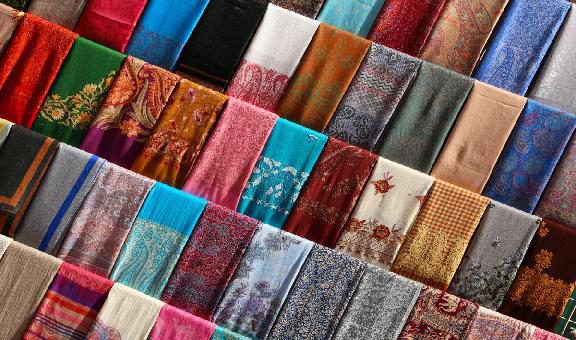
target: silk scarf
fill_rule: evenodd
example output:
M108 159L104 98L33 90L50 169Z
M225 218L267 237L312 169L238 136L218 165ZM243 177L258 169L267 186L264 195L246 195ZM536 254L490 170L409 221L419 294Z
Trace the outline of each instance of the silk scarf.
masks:
M283 228L287 231L333 249L360 196L376 162L378 157L370 152L334 139L330 138L327 143L315 167L301 193Z
M11 129L14 124L11 122L0 118L0 149L8 136Z
M64 27L73 31L81 15L88 0L61 0L57 1L49 0L33 0L27 10L28 13L38 16Z
M395 51L384 46L372 43L370 49L328 126L325 133L330 136L371 151L375 148L383 132L420 67L420 60L416 59Z
M241 263L229 284L216 312L215 319L218 324L233 331L251 338L265 339L270 331L279 312L302 266L313 246L313 243L267 225L261 224L258 229L244 255Z
M7 46L14 32L20 21L24 15L24 13L14 9L4 4L0 3L0 56L3 52Z
M73 146L79 146L93 119L112 84L125 57L124 55L83 38L78 38L72 47L70 52L48 94L33 124L33 130L56 139Z
M17 10L22 11L26 10L27 7L30 1L31 0L1 0L0 2L1 2Z
M223 295L226 288L238 266L249 243L257 228L259 222L213 203L208 203L203 214L198 223L193 234L183 251L162 295L161 300L169 304L203 318L211 321L217 306Z
M389 269L393 262L405 238L416 218L434 181L432 177L380 157L336 246L337 250L382 268Z
M315 19L319 12L322 7L325 0L271 0L270 3L282 7L291 11L310 18Z
M531 335L535 332L535 327L518 320L506 316L481 306L471 322L465 339L473 340L494 339L504 339L527 340L531 340Z
M317 131L322 131L326 128L361 64L370 46L369 41L325 24L320 25L300 64L279 104L277 113L283 117ZM324 70L331 70L329 73Z
M216 328L215 324L183 311L169 305L164 305L161 310L153 328L148 338L152 340L178 339L183 340L210 340Z
M214 130L202 151L184 186L184 190L207 200L235 210L243 190L273 128L277 119L276 115L231 97L217 124Z
M318 16L318 20L325 23L354 34L363 37L367 36L383 5L386 0L327 0Z
M13 38L0 59L0 117L30 128L49 90L77 35L59 26L32 15L25 15L15 32Z
M319 157L327 141L327 137L323 135L283 119L278 120L243 191L237 211L267 224L280 228L284 225L296 202L298 197Z
M225 328L218 326L215 331L211 338L211 340L250 340L250 338L241 335L231 331Z

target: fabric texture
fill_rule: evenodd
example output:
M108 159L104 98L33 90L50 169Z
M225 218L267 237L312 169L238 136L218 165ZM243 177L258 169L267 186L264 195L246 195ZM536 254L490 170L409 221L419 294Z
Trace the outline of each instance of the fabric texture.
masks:
M494 311L481 306L470 324L466 338L470 340L500 339L531 340L531 335L535 332L535 327L518 320L508 317Z
M326 0L271 0L270 2L275 5L279 6L307 17L315 19L323 5Z
M250 340L250 338L246 337L222 327L218 326L215 331L211 338L211 340Z
M318 20L325 23L354 34L363 37L367 36L383 5L386 0L327 0L318 16Z
M81 15L88 0L61 0L57 1L49 0L33 0L27 10L28 13L38 16L64 27L73 31Z
M339 30L326 24L321 23L285 93L280 102L276 112L283 117L317 131L321 131L325 129L355 76L370 46L370 42L347 32ZM331 70L329 73L324 70Z
M7 46L16 28L20 22L24 15L24 13L14 9L4 4L0 3L0 56Z
M555 334L539 328L536 328L531 338L529 339L534 340L563 340L566 338L565 337ZM568 335L567 333L567 336L573 336L572 334Z
M184 186L184 190L207 200L235 210L243 190L277 120L277 115L243 102L234 98L229 98L228 103L219 120L214 130L202 151Z
M149 336L149 340L166 340L170 339L189 340L210 340L210 339L216 328L215 324L207 321L169 305L164 305L161 310L154 326Z
M533 335L539 339L546 340L559 340L564 339L563 337L569 338L573 338L576 334L576 290L574 290L568 301L564 310L561 317L555 326L554 332L558 334L556 338L549 334L550 338L547 338L547 332L542 329L539 335L537 332Z
M11 122L0 118L0 149L8 136L11 129L14 124Z

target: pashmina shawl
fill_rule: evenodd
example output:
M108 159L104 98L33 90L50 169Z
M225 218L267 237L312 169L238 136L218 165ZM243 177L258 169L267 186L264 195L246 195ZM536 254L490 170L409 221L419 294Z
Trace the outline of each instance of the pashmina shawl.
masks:
M227 90L227 94L267 110L274 112L290 81L318 27L319 22L302 16L277 6L269 5L260 25Z
M1 259L3 255L13 240L10 238L0 234L0 259Z
M38 16L64 27L73 31L81 15L88 0L60 0L56 1L52 0L33 0L27 10L28 13Z
M15 234L16 241L56 256L73 219L94 184L95 180L105 161L95 156L61 143L51 164Z
M91 327L96 320L96 316L102 307L114 282L64 262L50 285L31 322L28 326L24 339L85 339Z
M203 214L198 223L192 236L185 247L162 295L161 300L176 307L208 320L212 320L217 306L255 232L259 222L213 203L208 203Z
M216 328L215 324L193 315L185 312L179 309L169 305L164 305L148 338L151 340L166 340L170 339L187 340L210 340Z
M277 113L281 116L317 131L323 131L329 123L341 100L344 96L363 60L370 46L370 41L321 23L296 72L280 102Z
M481 55L483 49L509 0L447 0L444 8L426 42L421 57L429 61L465 75L470 75Z
M268 2L264 0L210 0L194 31L183 50L179 60L178 69L195 77L214 84L218 87L225 88L232 77L266 10Z
M529 99L517 123L483 192L485 196L529 213L533 212L554 170L571 138L576 126L576 115L569 113L564 113L552 107L541 104L533 100Z
M43 136L18 125L13 125L10 130L9 134L0 151L0 197L0 232L13 237L18 226L33 198L58 148L59 143L53 139Z
M386 269L390 268L406 236L417 216L430 188L434 182L434 178L385 159L379 158L370 178L336 246L337 250L375 265Z
M469 326L466 338L468 340L501 339L530 340L532 334L535 330L535 327L518 320L508 317L494 311L480 306L477 312Z
M106 159L125 168L129 168L137 157L151 133L173 90L179 81L179 77L167 71L132 57L127 57L116 79L92 123L81 145L82 149Z
M562 0L537 1L531 0L511 0L498 25L491 36L491 40L482 59L474 73L474 78L492 85L521 95L525 95L548 50L561 26L570 7L569 2Z
M476 193L481 193L485 186L513 128L528 99L475 80L469 96L456 122L448 139L431 172L432 176Z
M34 315L37 308L59 268L62 261L40 252L17 242L12 242L6 250L0 262L0 314L0 339L21 339Z
M326 0L271 0L270 3L282 7L291 11L310 18L315 19L323 5Z
M14 33L14 37L0 59L0 117L30 128L59 70L75 40L77 35L57 25L35 16L26 14Z
M278 117L274 114L234 98L230 97L226 107L218 121L214 130L202 151L184 186L184 190L207 200L231 209L236 210L242 192L274 126Z
M430 190L427 198L396 259L392 267L392 271L404 276L442 290L447 289L463 257L467 247L489 203L489 199L442 181L436 181Z
M237 211L241 213L273 226L280 228L284 225L297 200L297 199L320 155L328 138L323 135L283 119L278 119L262 153L244 189Z
M543 329L552 331L560 317L576 285L576 273L572 268L576 245L576 230L548 219L544 219L534 238L512 285L499 311L514 318L533 324Z
M211 338L211 340L250 340L250 338L241 335L219 326L218 325L214 333Z
M368 265L355 293L350 302L336 332L334 339L339 340L357 339L362 340L393 340L397 339L413 308L419 295L422 285L413 281L373 266Z
M313 246L313 243L267 225L261 224L258 229L244 255L241 263L229 284L214 318L218 324L233 331L252 338L265 339L270 331L279 312L302 266Z
M332 337L363 274L366 265L362 262L319 245L314 245L298 276L274 325L268 338L273 340L280 339L328 339Z
M84 37L118 51L124 52L137 23L148 1L149 0L89 0L75 28L75 32Z
M458 296L472 301L490 309L497 310L501 304L521 264L530 243L541 221L539 217L530 215L500 203L493 201L487 209L478 228L467 249L463 259L450 285L449 292Z
M5 4L17 10L22 11L26 10L27 7L30 1L31 0L1 0L0 2Z
M363 37L367 36L383 5L386 0L327 0L317 20L357 35Z
M24 13L14 9L1 3L0 4L0 56L8 44L13 34L21 19L24 15Z
M75 42L71 49L68 57L64 63L43 104L33 125L33 130L73 146L80 146L84 136L114 80L126 56L120 53L80 37Z
M115 281L135 289L155 298L159 298L179 258L182 251L205 207L206 201L161 183L156 183L149 193L133 224L129 235L116 262L111 278ZM181 209L173 209L178 206Z
M204 11L209 1L207 0L194 0L190 1L172 0L148 0L148 3L139 21L127 47L126 53L130 55L166 69L170 70L174 69L181 52Z
M4 143L4 142L8 136L11 129L14 124L11 122L0 118L0 149Z
M328 135L365 149L372 151L376 145L412 80L416 75L421 62L417 59L395 51L384 46L373 43L349 88L333 116L325 132Z
M370 152L334 139L330 138L299 197L283 228L285 230L330 248L334 248L342 231L370 175L378 157Z
M67 262L81 267L104 277L108 277L121 250L123 244L146 196L155 182L110 163L106 163L96 178L96 182L81 206L68 231L58 256Z

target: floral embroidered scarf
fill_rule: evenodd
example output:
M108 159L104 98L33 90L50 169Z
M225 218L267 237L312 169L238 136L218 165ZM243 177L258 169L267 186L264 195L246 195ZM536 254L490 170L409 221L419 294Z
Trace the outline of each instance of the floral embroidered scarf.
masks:
M270 3L284 8L310 18L315 19L319 12L325 0L271 0Z
M27 12L43 18L49 21L57 24L70 30L74 30L75 27L81 15L88 0L60 0L56 1L50 0L33 0L27 10Z
M530 340L532 334L535 330L535 327L518 320L506 316L481 306L477 312L469 326L466 339L472 340L495 339L501 339Z
M318 16L318 20L325 23L359 36L363 38L367 36L383 5L386 0L348 0L344 1L340 0L327 0Z
M0 3L0 56L3 52L7 46L16 28L19 24L24 15L24 13L14 9L4 4ZM0 1L1 3L6 1Z
M168 339L189 340L210 340L216 328L215 324L193 315L185 312L179 309L169 305L164 305L161 310L153 328L148 338L151 340L164 340Z

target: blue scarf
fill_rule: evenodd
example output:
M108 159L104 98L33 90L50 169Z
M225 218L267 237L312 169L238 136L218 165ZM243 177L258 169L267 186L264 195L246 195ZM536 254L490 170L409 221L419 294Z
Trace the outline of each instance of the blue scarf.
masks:
M357 35L363 37L367 36L384 3L384 0L328 0L324 5L317 19L317 20Z

